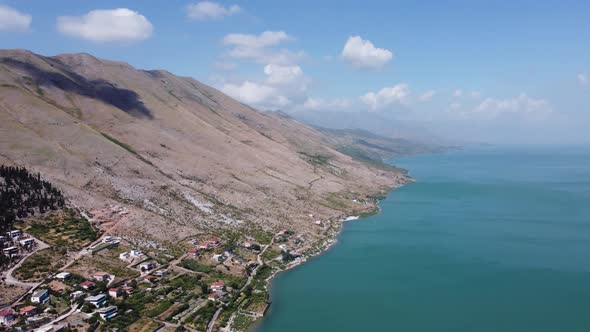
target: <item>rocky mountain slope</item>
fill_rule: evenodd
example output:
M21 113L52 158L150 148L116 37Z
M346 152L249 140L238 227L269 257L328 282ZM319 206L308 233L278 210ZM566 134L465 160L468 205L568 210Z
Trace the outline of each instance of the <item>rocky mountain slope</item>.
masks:
M304 232L316 232L310 226L309 213L323 220L370 207L357 201L401 184L407 179L400 171L375 167L338 151L329 135L280 115L261 113L191 78L179 77L162 70L140 71L125 63L99 59L87 54L69 54L47 57L20 50L2 50L0 56L0 163L27 167L40 173L59 187L71 202L87 211L96 211L114 204L126 213L111 217L110 232L169 244L202 232L215 233L226 229L271 230L286 227Z

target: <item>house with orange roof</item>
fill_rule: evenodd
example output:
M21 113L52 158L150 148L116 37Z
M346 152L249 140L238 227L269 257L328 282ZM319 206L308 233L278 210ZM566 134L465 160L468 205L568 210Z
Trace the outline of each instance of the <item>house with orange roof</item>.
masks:
M215 292L218 291L222 291L225 286L224 282L222 281L216 281L218 282L214 282L210 285L210 289Z
M19 314L24 316L29 317L33 316L37 314L37 308L34 306L28 306L24 307L19 310Z

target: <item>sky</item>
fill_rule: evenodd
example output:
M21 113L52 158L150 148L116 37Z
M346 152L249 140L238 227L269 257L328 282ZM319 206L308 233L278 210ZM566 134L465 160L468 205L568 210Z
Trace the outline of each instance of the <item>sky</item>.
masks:
M175 74L193 77L261 110L280 110L293 113L324 112L328 116L362 113L367 117L387 115L392 127L398 124L416 124L441 137L466 142L541 144L548 143L590 143L590 109L590 1L514 0L363 1L228 1L152 0L148 1L0 0L0 48L21 48L45 55L86 52L98 57L127 62L140 69L165 69Z

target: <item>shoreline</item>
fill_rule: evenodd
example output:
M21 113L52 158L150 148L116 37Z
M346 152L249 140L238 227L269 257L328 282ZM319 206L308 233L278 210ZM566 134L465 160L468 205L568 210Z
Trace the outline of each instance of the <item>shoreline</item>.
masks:
M415 182L415 179L407 176L406 181L397 186L385 190L385 194L377 198L373 202L374 205L369 212L356 215L345 213L335 219L330 225L331 230L326 238L318 248L304 255L304 259L287 266L283 269L275 271L265 280L265 287L268 293L269 299L268 305L262 317L252 322L248 328L243 331L248 332L255 332L257 327L268 317L272 308L272 281L280 274L289 271L307 262L312 259L316 258L332 249L338 242L338 237L343 230L345 223L361 220L381 213L382 209L380 205L381 201L385 200L392 192L410 183Z

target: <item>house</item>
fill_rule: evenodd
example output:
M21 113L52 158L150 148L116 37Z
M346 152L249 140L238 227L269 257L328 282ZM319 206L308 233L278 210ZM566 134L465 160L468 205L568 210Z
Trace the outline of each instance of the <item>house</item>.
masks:
M252 247L254 243L251 241L245 241L244 243L244 247L249 249L250 248Z
M18 239L22 234L22 231L20 230L11 230L13 231L8 231L6 234L8 238L14 239Z
M210 249L210 243L208 242L204 242L200 243L198 248L202 250L206 250Z
M24 307L19 310L19 314L24 316L29 317L33 316L37 314L37 308L34 306L28 306Z
M18 252L18 248L17 248L13 246L13 247L4 248L3 251L4 254L6 255L10 255L17 254Z
M148 275L144 277L144 280L150 282L151 282L155 281L156 277L152 275Z
M94 280L102 282L107 281L110 279L111 279L111 275L105 272L96 272L93 276L93 278Z
M133 293L133 288L129 286L125 286L121 288L123 289L122 290L129 295Z
M219 254L214 254L211 259L215 262L219 262L223 261L223 260L225 257L223 255Z
M321 226L322 225L322 221L320 220L316 220L315 223L316 225L320 225Z
M85 281L81 283L78 285L84 289L89 290L94 288L95 286L95 284L91 281Z
M102 319L107 320L108 320L116 316L117 314L117 310L118 310L117 306L108 306L110 307L103 308L96 311L100 316Z
M70 296L73 299L77 299L84 295L85 293L82 291L75 291L71 293Z
M208 300L213 301L215 301L221 298L221 294L216 292L214 293L212 293L208 295Z
M55 275L55 279L62 280L67 280L71 277L71 273L67 272L62 272Z
M158 265L154 262L148 262L140 265L140 270L143 271L149 271L155 268Z
M35 242L36 241L32 238L26 238L28 239L23 239L19 241L20 245L24 247L32 247Z
M43 304L48 302L50 298L49 297L49 293L47 289L41 289L43 290L39 290L32 295L31 298L31 302L34 303L38 303Z
M195 258L199 256L199 248L193 248L195 249L191 249L188 253L188 257L191 258Z
M216 281L218 282L214 282L210 285L210 289L215 292L223 290L223 289L225 286L223 281Z
M108 291L109 296L115 299L119 298L121 295L121 293L119 289L117 288L110 288Z
M84 301L89 303L95 306L95 307L99 307L103 305L106 301L107 300L107 296L104 294L99 294L97 295L88 297L84 299Z
M56 285L51 288L52 290L53 291L58 293L62 293L64 290L64 288L60 285Z
M288 234L288 230L284 229L280 230L282 231L279 231L278 235L281 236L289 235Z
M119 259L126 261L131 257L129 256L131 256L129 252L124 252L120 254L119 255Z
M133 257L139 257L143 255L141 251L137 249L134 249L130 251L130 255Z
M218 237L215 237L211 238L208 242L212 245L217 245L221 243L221 239Z
M0 311L0 325L2 325L6 326L12 324L15 320L16 319L14 311L11 309L7 309Z
M155 272L154 271L154 275L159 277L163 277L168 275L168 271L164 269L160 269L162 270L159 270Z

